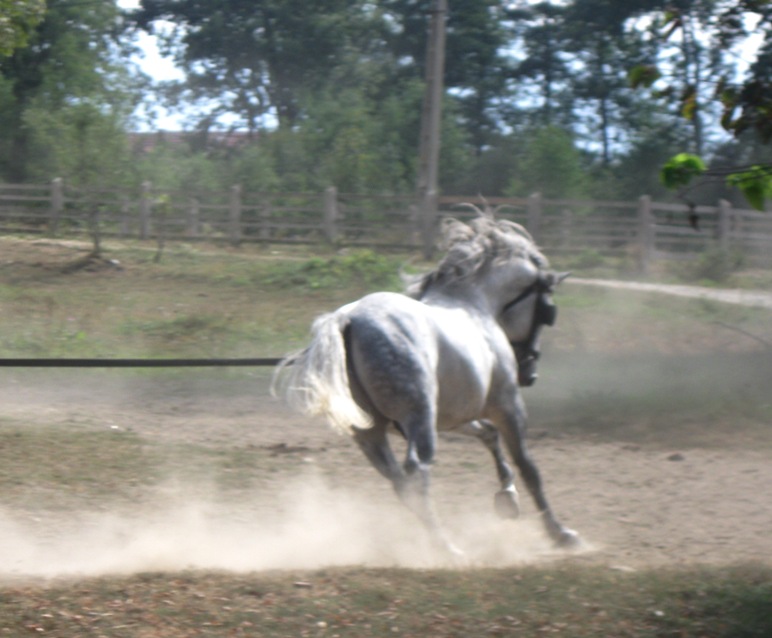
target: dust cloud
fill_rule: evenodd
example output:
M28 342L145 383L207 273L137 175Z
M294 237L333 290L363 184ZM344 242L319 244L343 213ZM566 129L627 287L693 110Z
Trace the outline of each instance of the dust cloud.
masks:
M468 554L461 563L434 545L413 515L397 503L393 494L384 493L384 502L326 485L320 476L309 472L259 504L222 503L214 493L202 498L201 490L171 483L156 491L140 511L81 512L24 520L15 512L0 508L0 579L75 577L200 569L242 572L276 569L311 569L330 566L415 567L504 566L548 558L554 551L536 519L504 522L494 518L472 521L457 517L446 521L452 539Z

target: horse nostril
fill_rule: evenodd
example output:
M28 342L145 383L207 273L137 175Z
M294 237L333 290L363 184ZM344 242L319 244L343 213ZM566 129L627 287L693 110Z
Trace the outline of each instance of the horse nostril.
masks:
M529 387L533 385L538 378L538 373L532 372L534 373L520 375L519 384L524 387Z

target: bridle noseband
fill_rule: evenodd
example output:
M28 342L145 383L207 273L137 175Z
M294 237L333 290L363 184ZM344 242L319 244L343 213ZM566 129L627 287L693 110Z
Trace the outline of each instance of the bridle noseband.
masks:
M524 340L510 343L516 353L520 353L519 361L520 365L531 364L539 359L540 354L536 347L536 343L541 326L553 326L557 316L557 306L547 297L554 290L554 283L551 278L541 273L536 281L521 292L518 296L503 307L502 314L506 312L533 294L538 295L536 301L529 334Z
M537 280L525 289L514 299L506 304L502 310L502 315L531 295L536 294L538 295L534 312L533 321L533 325L538 327L542 325L553 326L556 320L557 314L557 306L546 296L553 291L554 285L548 277L541 273Z

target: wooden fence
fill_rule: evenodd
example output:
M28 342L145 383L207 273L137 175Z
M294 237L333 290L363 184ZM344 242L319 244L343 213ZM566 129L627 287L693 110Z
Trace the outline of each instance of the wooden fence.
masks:
M332 187L321 193L247 193L236 185L226 192L178 192L157 190L147 182L139 189L75 189L56 179L45 185L0 185L0 233L38 233L53 236L83 235L164 240L218 240L236 245L244 242L316 244L324 241L339 246L385 247L412 250L425 248L426 241L415 197L341 194ZM688 211L684 204L654 202L645 194L636 201L596 201L546 200L537 194L526 198L488 198L488 205L497 209L497 215L524 224L548 255L594 255L626 257L645 271L656 258L688 259L713 246L742 254L748 266L772 267L772 214L733 208L725 201ZM480 196L440 196L436 220L446 216L469 218L476 213L465 203L480 203Z

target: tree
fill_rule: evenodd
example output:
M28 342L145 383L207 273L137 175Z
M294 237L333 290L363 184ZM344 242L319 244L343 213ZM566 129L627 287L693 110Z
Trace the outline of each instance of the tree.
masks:
M696 136L703 126L705 111L712 101L720 106L719 120L722 128L738 137L752 130L764 144L772 142L772 44L766 41L772 27L772 4L767 0L737 0L733 2L701 0L681 0L659 10L659 34L662 41L679 40L686 55L685 69L690 80L680 91L671 84L659 90L659 94L677 105L682 116L693 123ZM696 143L691 152L680 153L667 162L662 171L663 182L671 188L682 188L699 176L725 177L730 184L740 189L750 204L762 210L766 198L772 195L772 167L768 164L708 168L702 157L705 148ZM743 76L738 79L722 64L724 56L750 35L751 31L764 37L755 59ZM720 73L714 74L710 96L700 90L701 69L698 55L704 47L699 38L708 36L711 40L712 68ZM630 76L634 85L652 86L664 75L657 65L643 65L632 68Z
M456 116L467 132L474 153L479 155L492 138L500 131L502 122L501 101L511 69L511 62L504 52L508 42L507 12L503 9L500 0L456 0L448 5L444 84L448 95L457 105ZM429 0L387 0L381 3L388 19L395 27L386 30L386 49L394 60L401 61L400 73L422 78L426 54L428 16L433 3Z
M535 114L534 124L541 126L551 126L565 123L570 110L566 92L570 84L570 73L564 52L567 48L564 40L566 8L561 4L550 2L540 2L527 9L509 11L509 17L514 22L515 35L520 41L523 56L512 72L511 77L518 89L509 89L512 95L525 94L529 103L533 101L533 92L522 86L527 82L534 82L542 102L535 107L524 106Z
M633 142L648 124L651 101L641 100L630 87L626 70L656 56L656 49L642 29L625 28L625 20L619 21L620 3L609 0L575 0L566 9L564 30L565 52L571 55L571 79L576 133L588 149L599 149L600 165L605 169L611 168L614 158L630 149Z
M551 199L581 197L585 191L585 172L580 153L576 148L570 134L560 127L546 126L537 129L530 134L517 166L517 175L511 182L507 190L511 193L520 195L524 193L539 192L543 197Z
M134 106L138 85L119 55L117 40L121 30L120 13L114 2L87 3L64 0L49 0L45 17L29 35L28 47L16 49L13 54L0 60L0 173L11 181L23 182L33 174L52 170L52 160L56 157L68 159L60 170L73 166L69 160L81 147L63 150L61 140L93 135L97 130L115 136L125 135L126 124ZM96 164L105 169L105 161L113 156L107 152ZM100 146L107 149L113 142L103 141ZM82 176L88 173L82 167L75 172ZM56 127L62 127L62 134L57 136Z
M42 19L45 12L46 0L0 0L0 56L7 56L12 54L15 49L26 46L30 33Z
M351 50L367 52L372 19L359 0L202 0L195 2L172 0L142 0L141 7L132 17L141 28L154 31L159 20L170 21L174 26L170 33L158 32L166 44L166 48L186 74L185 81L168 87L176 100L201 104L203 123L212 122L225 113L238 117L236 124L253 132L259 129L264 118L269 115L275 116L280 127L292 127L302 114L302 94L321 88L329 77L329 71L348 61Z

